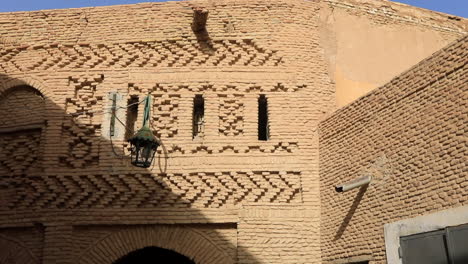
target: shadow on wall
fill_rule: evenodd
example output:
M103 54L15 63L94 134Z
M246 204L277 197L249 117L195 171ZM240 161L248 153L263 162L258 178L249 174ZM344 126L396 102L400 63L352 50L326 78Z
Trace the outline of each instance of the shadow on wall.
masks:
M210 199L203 203L197 203L202 196L206 196L202 187L193 188L194 181L206 181L205 176L195 173L179 173L169 166L164 172L164 162L157 164L153 170L132 167L125 151L126 143L119 141L112 142L104 137L102 115L92 111L104 108L102 98L96 88L96 83L102 82L103 76L69 79L71 96L66 99L61 95L57 97L40 82L27 77L16 79L0 73L0 263L100 263L125 263L136 261L142 254L155 260L159 257L181 258L180 254L197 263L234 263L243 262L256 263L255 257L237 244L237 214L225 215L230 210L212 208Z
M334 239L335 241L341 238L346 229L350 222L355 212L368 188L368 185L363 185L365 186L360 187L359 191L355 197L352 204L342 222L335 235Z

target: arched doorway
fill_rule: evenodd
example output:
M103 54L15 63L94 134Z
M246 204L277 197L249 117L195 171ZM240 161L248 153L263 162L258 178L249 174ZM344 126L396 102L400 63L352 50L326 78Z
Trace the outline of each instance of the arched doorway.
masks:
M127 227L111 233L102 238L81 253L76 263L83 264L93 264L114 263L118 264L127 263L141 263L131 258L128 262L119 262L133 253L145 248L163 248L169 251L175 252L179 255L185 256L190 262L181 262L179 263L216 264L232 264L236 261L214 242L206 236L196 230L186 227L162 226L148 226L146 227L137 226L133 227ZM143 263L172 263L177 264L180 262L174 261L160 261L155 258L150 256L151 262L140 262ZM146 250L136 254L142 254L153 253L152 250Z
M143 264L196 264L187 257L178 253L174 251L157 247L146 247L141 249L133 251L114 262L113 264L132 264L134 263Z

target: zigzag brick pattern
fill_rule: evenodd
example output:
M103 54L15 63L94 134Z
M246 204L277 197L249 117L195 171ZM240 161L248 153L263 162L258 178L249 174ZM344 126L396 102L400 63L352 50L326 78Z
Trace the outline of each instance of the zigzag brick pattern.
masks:
M229 40L214 40L203 46L195 40L178 40L135 42L108 44L88 44L66 45L55 44L21 48L17 49L6 49L0 51L0 64L5 70L22 71L68 69L84 68L88 69L113 67L118 68L139 67L177 67L198 66L202 65L209 66L277 66L282 64L282 58L277 51L263 48L250 39L233 39Z
M167 151L170 154L186 154L190 153L195 154L201 152L205 152L218 154L225 153L280 153L293 153L299 150L298 142L279 142L266 145L255 145L253 144L249 145L241 146L230 144L216 148L207 146L199 146L190 148L183 146L173 145L168 148Z
M271 84L246 83L221 84L209 82L205 82L197 84L191 84L157 83L149 89L134 83L129 83L129 94L133 95L153 93L190 92L196 93L203 92L232 92L232 91L249 93L247 92L295 92L302 91L308 87L306 84L294 84L278 82Z
M125 207L134 208L156 207L160 208L171 207L219 208L229 205L263 202L268 203L301 203L300 184L300 172L288 171L283 172L273 171L261 171L249 172L239 171L237 172L213 172L162 174L158 175L144 174L88 175L52 175L41 177L30 177L23 180L24 185L17 189L19 199L12 202L11 208L121 208Z
M344 150L336 146L331 154L319 149L318 123L337 108L339 88L365 85L365 90L387 79L466 32L465 20L384 1L356 0L305 1L301 0L201 0L71 9L2 13L0 19L0 263L110 263L136 250L150 246L167 248L190 257L200 264L239 263L303 264L333 261L353 251L360 255L382 241L374 239L377 226L365 233L353 225L351 239L334 243L327 240L330 234L320 229L320 219L335 210L346 212L347 201L320 191L320 159L333 166L361 165L376 157L363 158L361 151L373 151L366 147L356 148L340 159L327 160L327 155L341 155ZM153 96L152 127L163 144L158 150L157 160L151 168L136 168L129 163L127 138L142 125L143 104L126 109L130 102L140 101L148 94ZM383 104L405 89L399 86L395 90L368 102L329 128L336 133L363 124L367 119L360 114L376 111ZM431 68L404 81L413 88L439 74L437 89L447 89L442 81L458 75L446 73L456 56L438 62L444 69ZM258 141L258 95L268 98L269 141ZM193 103L197 94L204 97L203 137L193 137ZM419 107L412 105L396 116L388 132L406 122L401 116L407 117L418 127ZM193 32L194 9L209 10L206 30ZM118 94L118 116L114 136L110 137L112 96ZM387 155L372 166L377 172L382 164L386 175L391 175L393 156ZM336 144L343 148L370 145L353 136L354 141L337 140ZM428 137L450 138L447 134L429 131L418 139L408 138L407 142L428 141ZM406 163L415 154L407 151L401 162L415 171L425 165ZM372 243L353 248L354 242L370 233ZM437 124L452 112L426 108L428 112L436 110ZM449 150L436 146L442 155L460 151L449 142ZM424 38L418 45L406 45L407 39ZM358 170L337 171L340 176L357 174ZM383 251L376 251L376 263L383 263ZM360 135L378 143L379 139L364 132ZM452 132L463 123L444 126ZM446 172L446 179L452 183L455 176ZM361 35L369 35L367 42L362 43ZM447 189L448 198L458 197ZM412 58L399 59L400 52ZM411 208L415 212L424 213L421 208ZM337 221L331 218L323 226ZM379 71L380 64L385 64L385 70ZM467 202L458 196L459 203Z

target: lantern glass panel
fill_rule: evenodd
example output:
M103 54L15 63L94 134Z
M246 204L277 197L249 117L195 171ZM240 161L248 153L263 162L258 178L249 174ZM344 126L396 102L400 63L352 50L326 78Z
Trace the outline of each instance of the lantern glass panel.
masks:
M135 139L130 142L131 144L131 162L134 166L146 168L150 167L151 165L157 150L157 147L160 145L157 143L152 141L146 140Z

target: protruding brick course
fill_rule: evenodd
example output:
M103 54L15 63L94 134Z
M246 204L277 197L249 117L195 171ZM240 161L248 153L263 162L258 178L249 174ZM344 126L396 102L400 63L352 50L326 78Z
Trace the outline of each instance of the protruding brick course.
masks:
M321 259L319 223L320 215L318 122L336 107L334 79L329 60L332 56L324 40L322 11L334 6L369 16L371 21L401 21L399 12L374 11L370 6L344 5L330 1L277 0L271 1L223 0L219 1L188 1L91 8L9 13L0 14L0 194L0 243L5 243L7 250L0 246L0 261L7 259L14 250L19 263L109 263L141 247L154 246L170 248L201 263L319 263ZM162 142L154 166L144 169L132 167L128 159L128 145L122 133L110 136L111 94L119 94L116 124L125 130L128 101L138 102L148 95L153 97L151 127ZM447 23L443 18L434 30L416 21L423 12L405 17L410 31L418 31L422 26L433 37L442 31L447 40L463 34L461 22ZM258 97L264 94L268 101L268 140L258 140ZM193 101L198 94L204 98L203 136L193 138ZM209 12L204 30L192 27L194 11L201 8ZM141 127L143 108L141 104L133 108L132 131Z

